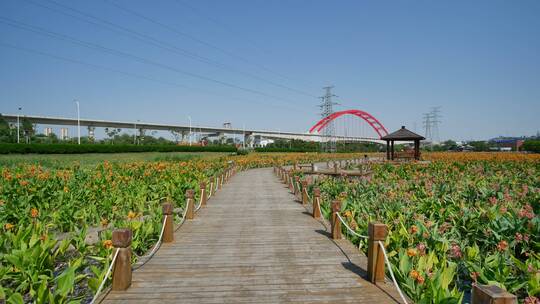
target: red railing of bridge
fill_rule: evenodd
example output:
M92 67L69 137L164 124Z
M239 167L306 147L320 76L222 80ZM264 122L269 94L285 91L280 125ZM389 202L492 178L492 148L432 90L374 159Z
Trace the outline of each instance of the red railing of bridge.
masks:
M363 119L376 131L380 138L388 134L388 132L381 122L374 117L370 114L364 111L358 110L346 110L344 111L336 112L322 119L313 126L308 132L313 133L314 131L319 132L324 128L332 121L343 115L353 115Z

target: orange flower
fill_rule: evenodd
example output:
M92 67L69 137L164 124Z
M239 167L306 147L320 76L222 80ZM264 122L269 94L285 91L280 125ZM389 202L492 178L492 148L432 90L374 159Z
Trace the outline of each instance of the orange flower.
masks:
M129 220L130 219L131 220L137 217L137 214L135 212L131 211L129 211L127 216Z
M49 237L45 234L44 234L40 236L40 240L42 241L46 241L48 238Z
M416 256L417 254L417 250L412 248L408 248L410 249L407 249L407 255L410 257Z
M34 208L32 208L30 212L30 216L33 218L37 218L39 216L39 212L38 209Z
M410 233L413 234L417 233L418 231L418 227L416 225L412 225L410 229Z
M69 192L69 188L66 186L65 185L63 190L66 194L67 193Z
M504 251L508 248L508 244L507 241L503 240L502 240L498 243L497 248L497 250L500 251Z
M6 230L10 230L14 228L14 225L10 223L6 223L4 226L5 231Z
M416 280L419 284L423 284L425 280L425 278L423 276L419 275L416 279Z
M19 180L19 184L23 187L27 186L29 183L29 182L25 180L21 180L20 182Z
M106 249L111 249L113 246L112 240L104 240L102 243L103 247Z
M413 269L413 270L410 271L409 275L411 278L416 280L420 275L419 272Z

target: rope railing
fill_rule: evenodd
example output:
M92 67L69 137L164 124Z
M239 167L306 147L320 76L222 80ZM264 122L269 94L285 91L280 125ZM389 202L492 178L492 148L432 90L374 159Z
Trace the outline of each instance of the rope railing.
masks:
M198 205L195 210L195 212L199 211L200 207L201 208L203 200L203 197L205 193L205 189L201 189L201 193Z
M208 196L208 199L212 197L213 193L213 184L215 183L211 182L210 184L210 188Z
M162 222L162 227L158 240L150 252L150 253L144 256L138 257L141 259L145 258L144 259L145 261L140 263L139 265L134 265L131 270L135 270L139 268L148 262L153 256L157 250L161 245L165 228L165 224L167 220L168 216L169 215L164 215L163 224Z
M174 231L176 232L183 224L185 221L188 209L186 204L186 207L184 208L182 217L178 225L175 229Z
M122 260L127 258L123 255L128 251L127 259L129 260L129 255L131 252L131 244L132 232L128 229L121 229L113 231L113 246L118 246L115 251L108 269L90 303L94 304L99 297L115 265L120 251L123 251ZM169 216L173 215L172 204L166 202L163 206L164 217L161 230L158 239L149 254L139 257L140 261L144 259L144 262L139 262L135 265L126 269L122 266L123 269L118 272L120 273L125 272L129 273L129 281L123 281L121 284L120 290L127 289L131 283L131 271L138 269L148 262L154 255L160 247L164 239L165 230ZM191 207L193 213L193 211L197 212L202 206L205 194L205 188L201 188L201 194L198 205L194 211L193 208L193 191L189 189L186 194L188 197L188 201L183 211L183 214L179 224L174 230L175 232L182 226L186 219L188 211ZM218 182L222 183L230 178L234 172L229 170L230 168L226 170L227 178L222 175L221 178L215 177L216 187L214 190L211 182L209 195L206 199L210 198L213 192L218 190ZM171 220L168 224L170 228L169 228L164 242L171 242L173 239L173 223ZM113 290L115 290L115 281L116 274L113 274ZM119 245L114 245L116 241Z
M378 243L383 253L384 258L386 263L392 280L401 298L405 304L408 304L407 300L399 286L396 279L395 278L391 265L387 256L387 254L383 243L379 239Z
M116 249L111 262L107 271L97 291L91 301L90 304L94 304L95 302L98 298L109 276L116 261L116 259L118 255L119 249Z
M380 247L392 281L404 304L408 304L407 299L397 282L390 263L383 243L380 238L375 238L375 236L380 237L380 227L373 228L374 223L370 223L369 232L369 236L360 234L350 227L340 214L341 205L341 201L334 201L332 204L332 238L337 239L341 238L341 228L339 224L344 225L347 231L357 237L368 240L368 243ZM293 178L291 182L293 193L305 194L313 209L317 208L320 212L322 211L320 203L320 193L318 189L314 190L314 196L310 196L307 190L306 183L301 183L297 180ZM372 253L368 255L368 265L368 273L372 282L378 281L380 276L375 274L381 265L378 265L378 262L373 259L379 255ZM386 226L382 225L385 231L387 230ZM382 279L384 279L384 270L382 273ZM386 237L386 232L382 234ZM381 266L384 267L384 262Z
M356 236L362 238L367 239L370 237L363 235L359 234L350 227L344 220L337 211L336 213L337 217L346 228L349 232Z

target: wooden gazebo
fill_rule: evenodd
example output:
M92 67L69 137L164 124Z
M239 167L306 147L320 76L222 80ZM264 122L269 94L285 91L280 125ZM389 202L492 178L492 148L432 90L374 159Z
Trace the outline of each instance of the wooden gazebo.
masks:
M420 155L420 141L426 138L413 132L405 128L403 125L399 130L380 138L386 141L387 145L386 151L387 151L387 160L395 160L394 143L396 141L414 141L414 154L411 154L411 158L415 157L413 158L419 161Z

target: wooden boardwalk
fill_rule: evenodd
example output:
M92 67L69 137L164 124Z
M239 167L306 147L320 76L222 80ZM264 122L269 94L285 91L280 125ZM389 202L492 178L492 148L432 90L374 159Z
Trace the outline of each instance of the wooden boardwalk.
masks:
M367 258L359 254L357 249L345 240L333 241L322 223L314 219L274 175L271 169L255 169L238 173L208 202L208 206L198 212L194 220L187 221L175 234L174 243L164 243L152 259L134 273L131 287L124 292L111 291L102 303L327 303L398 303L399 296L390 283L374 285L365 279Z

